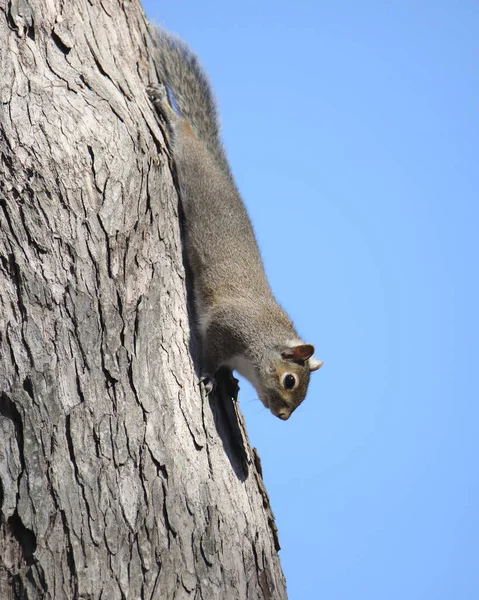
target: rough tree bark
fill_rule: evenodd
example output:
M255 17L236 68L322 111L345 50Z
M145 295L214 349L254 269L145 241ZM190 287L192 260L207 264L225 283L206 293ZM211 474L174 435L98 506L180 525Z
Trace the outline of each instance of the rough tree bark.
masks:
M146 19L138 2L71 0L0 0L0 598L110 599L285 599L285 584L277 553L278 541L257 458L249 447L240 414L228 398L203 399L199 392L186 298L188 281L183 265L176 189L163 136L144 90L155 78Z

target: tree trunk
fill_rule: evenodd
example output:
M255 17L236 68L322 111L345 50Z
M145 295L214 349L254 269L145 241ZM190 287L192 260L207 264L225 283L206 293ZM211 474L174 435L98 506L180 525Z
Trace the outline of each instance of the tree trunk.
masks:
M144 14L137 2L71 0L62 4L40 0L0 1L0 598L98 599L285 599L287 593L277 553L279 546L258 460L250 449L236 405L223 393L206 400L200 395L187 302L187 278L183 267L177 195L164 138L144 89L155 78L151 42Z

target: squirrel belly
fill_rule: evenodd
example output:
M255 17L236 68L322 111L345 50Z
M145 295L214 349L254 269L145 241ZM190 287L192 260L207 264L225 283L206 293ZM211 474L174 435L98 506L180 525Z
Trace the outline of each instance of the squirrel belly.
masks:
M277 303L268 284L258 246L250 219L234 182L219 134L219 124L215 102L208 80L196 57L183 42L160 29L155 29L156 65L161 83L147 88L150 98L167 127L172 155L176 168L180 197L185 218L185 248L193 276L195 301L201 345L201 360L202 376L212 381L221 366L236 370L251 382L264 405L277 417L286 420L305 397L311 372L320 368L323 363L313 357L314 347L300 339L289 317ZM168 95L173 97L177 111L173 110Z

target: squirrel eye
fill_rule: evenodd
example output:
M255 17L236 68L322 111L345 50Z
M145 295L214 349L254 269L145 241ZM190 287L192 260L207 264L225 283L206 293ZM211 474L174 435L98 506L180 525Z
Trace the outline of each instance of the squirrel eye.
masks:
M286 374L283 378L283 385L285 389L290 390L294 388L296 384L296 379L294 375L290 374Z

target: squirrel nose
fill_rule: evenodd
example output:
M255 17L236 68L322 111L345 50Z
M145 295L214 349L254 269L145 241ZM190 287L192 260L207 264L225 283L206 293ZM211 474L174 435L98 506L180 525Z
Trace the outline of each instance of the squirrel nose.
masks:
M276 414L276 416L282 420L287 420L290 416L290 412L284 409L280 409Z

